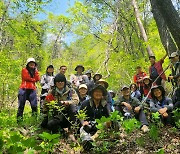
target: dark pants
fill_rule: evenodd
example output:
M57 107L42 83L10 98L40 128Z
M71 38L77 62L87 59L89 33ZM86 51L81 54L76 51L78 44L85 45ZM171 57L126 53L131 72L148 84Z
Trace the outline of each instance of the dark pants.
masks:
M42 114L43 110L43 103L46 97L47 96L41 96L40 99L40 111ZM41 94L42 95L49 92L48 91L47 89L46 89L42 89Z
M145 125L149 126L148 125L148 123L146 117L146 116L142 109L141 109L137 115L137 113L133 113L134 116L135 114L135 118L140 121L142 126ZM115 106L115 110L116 110L122 113L123 117L124 116L126 115L122 108L118 106ZM130 117L132 118L132 114Z
M165 118L161 116L161 120L164 125L173 125L173 122L172 115L173 117L172 112L166 112L168 113L168 117Z
M162 78L160 76L157 80L155 79L157 78L152 79L153 82L156 80L156 82L155 81L156 85L162 85Z
M72 125L73 124L76 122L76 116L75 116L77 112L76 111L76 106L74 105L70 105L66 107L65 108L65 109L61 111L59 112L61 113L57 113L56 111L56 115L53 116L53 119L49 120L47 124L47 128L54 133L56 133L62 128L70 128Z
M174 108L180 108L180 101L179 101L174 104Z
M33 115L35 113L37 113L37 97L36 90L28 89L19 89L18 98L18 107L17 118L23 117L23 116L24 109L25 105L27 99L30 103Z

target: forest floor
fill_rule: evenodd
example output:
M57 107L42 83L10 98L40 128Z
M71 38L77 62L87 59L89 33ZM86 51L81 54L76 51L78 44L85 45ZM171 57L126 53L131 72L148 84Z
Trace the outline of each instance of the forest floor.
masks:
M31 119L31 115L29 110L25 112L25 116L23 124L17 126L16 119L16 110L11 111L7 110L0 113L0 153L17 153L21 152L29 154L38 153L52 153L75 154L89 154L97 153L128 154L152 154L156 153L161 154L167 153L172 154L180 154L180 129L170 126L164 126L158 129L151 128L149 132L144 133L139 129L135 129L131 132L127 133L123 127L120 128L120 133L114 138L112 134L105 138L98 138L95 144L94 149L87 151L83 151L83 149L79 142L75 143L60 134L60 136L54 136L50 134L41 135L45 132L49 132L40 127L40 118L38 121Z

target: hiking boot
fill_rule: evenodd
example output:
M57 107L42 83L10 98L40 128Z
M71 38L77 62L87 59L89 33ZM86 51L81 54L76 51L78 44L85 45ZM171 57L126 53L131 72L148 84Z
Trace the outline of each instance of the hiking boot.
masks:
M145 133L149 131L149 130L148 126L144 125L141 127L141 130Z

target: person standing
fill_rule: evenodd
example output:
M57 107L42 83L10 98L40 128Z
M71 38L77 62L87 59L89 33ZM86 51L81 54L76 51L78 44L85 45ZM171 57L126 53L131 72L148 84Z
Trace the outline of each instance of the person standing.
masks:
M40 77L37 68L37 63L36 63L34 58L28 58L27 62L26 67L22 69L21 76L22 76L22 80L19 91L18 96L18 105L17 118L17 122L20 122L23 118L23 114L26 100L30 101L32 112L33 115L37 113L37 96L36 87L35 83L39 81L40 79Z
M143 79L147 74L144 72L143 72L141 67L139 66L137 66L136 71L136 73L133 78L134 82L135 83L136 83L141 94L141 98L143 94L143 88L144 84L143 83Z
M162 64L164 63L164 59L167 57L167 53L163 58L156 62L156 57L154 56L150 56L149 58L151 65L149 68L149 71L150 77L152 80L153 83L156 79L156 85L163 85L166 80L166 77L164 71L163 73L163 69Z
M54 69L53 65L49 65L46 70L46 74L44 74L41 78L40 83L42 88L41 92L40 101L40 111L42 111L42 108L43 102L48 93L48 92L53 85L54 87L53 79L54 81Z
M171 61L173 66L172 67L172 75L171 75L167 78L174 81L171 82L173 82L173 86L177 87L177 85L178 87L177 80L180 76L180 57L178 53L177 52L173 52L170 56L169 58Z
M83 74L84 70L85 70L84 66L80 65L77 65L75 69L76 72L78 72L74 75L73 73L70 77L70 81L72 85L76 90L80 84L88 84L89 82L88 76Z

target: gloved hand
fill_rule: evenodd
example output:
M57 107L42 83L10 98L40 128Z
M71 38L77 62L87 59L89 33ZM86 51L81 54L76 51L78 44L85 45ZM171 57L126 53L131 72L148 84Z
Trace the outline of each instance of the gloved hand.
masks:
M41 124L41 127L46 128L47 126L48 121L48 117L44 117L44 119Z

